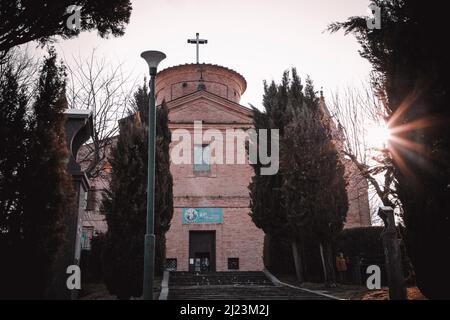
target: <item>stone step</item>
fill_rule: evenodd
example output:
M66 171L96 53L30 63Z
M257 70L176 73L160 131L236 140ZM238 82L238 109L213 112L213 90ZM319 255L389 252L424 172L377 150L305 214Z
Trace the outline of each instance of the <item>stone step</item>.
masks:
M307 292L302 290L283 287L270 286L266 287L254 286L246 287L242 286L230 288L230 287L213 288L203 287L190 288L184 287L170 288L168 299L173 300L326 300L326 297Z
M214 285L272 285L271 281L261 272L225 272L203 273L175 272L171 272L169 279L169 286L191 286Z
M298 289L282 286L275 286L266 276L263 272L219 272L202 274L198 274L186 272L170 272L168 300L321 300L329 298L314 293Z

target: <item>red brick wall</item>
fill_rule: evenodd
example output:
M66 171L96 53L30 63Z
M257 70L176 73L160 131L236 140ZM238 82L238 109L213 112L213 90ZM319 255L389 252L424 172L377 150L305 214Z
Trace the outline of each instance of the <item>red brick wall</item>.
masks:
M362 177L356 166L349 160L345 160L346 177L348 182L347 192L349 203L349 208L347 214L347 220L344 227L347 228L370 226L371 224L370 212L368 194L368 183L366 179Z
M202 99L200 104L194 102L192 106L183 111L175 108L171 109L172 104L169 102L169 110L175 110L169 113L169 119L178 123L171 126L171 131L182 128L191 132L191 160L193 160L193 151L194 142L192 120L203 120L203 132L212 128L216 128L222 132L224 139L222 146L224 155L223 164L212 164L210 173L195 174L193 170L193 164L171 164L171 170L174 180L174 215L169 232L167 234L167 258L177 258L179 271L187 271L189 267L189 231L197 231L216 230L216 271L228 271L228 258L239 258L239 266L241 271L259 271L263 269L263 255L264 233L253 224L249 215L249 205L250 201L248 186L254 171L249 164L239 164L229 165L225 164L225 156L231 145L227 145L225 138L226 129L251 127L251 119L249 110L247 116L236 113L231 115L227 112L210 112L215 102ZM182 208L192 208L210 207L215 208L223 208L223 224L182 224ZM234 143L234 156L236 159L238 151L237 143ZM230 117L235 121L240 121L241 123L230 124ZM179 122L186 118L185 125ZM184 112L190 117L185 117ZM172 148L176 142L172 142ZM202 141L206 143L210 141Z
M166 258L177 258L178 264L178 271L188 271L189 265L189 231L203 231L216 230L216 271L228 271L227 259L239 257L240 270L251 271L259 271L264 268L262 259L263 251L264 233L254 226L249 215L249 208L224 208L223 224L198 224L182 225L182 207L176 207L170 230L166 235L167 243ZM221 207L219 203L215 203L215 207ZM193 204L192 207L198 207Z

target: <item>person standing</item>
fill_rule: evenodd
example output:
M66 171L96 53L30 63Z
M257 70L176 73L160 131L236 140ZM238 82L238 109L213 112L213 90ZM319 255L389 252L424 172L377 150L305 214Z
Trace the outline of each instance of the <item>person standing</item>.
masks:
M343 283L344 283L346 279L347 266L347 262L342 252L341 251L337 257L336 255L336 266L338 273L338 282Z

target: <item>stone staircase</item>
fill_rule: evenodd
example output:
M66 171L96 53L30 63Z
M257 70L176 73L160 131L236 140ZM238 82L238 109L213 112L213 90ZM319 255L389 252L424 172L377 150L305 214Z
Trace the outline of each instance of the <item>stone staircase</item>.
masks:
M169 287L176 287L180 286L184 287L189 286L236 286L240 285L261 286L270 286L274 284L267 278L263 272L225 272L203 273L175 272L170 272Z
M275 286L266 276L263 272L219 272L203 274L199 274L184 272L171 272L169 279L169 290L168 299L171 300L319 300L328 299L327 297L317 294L299 289L282 286Z

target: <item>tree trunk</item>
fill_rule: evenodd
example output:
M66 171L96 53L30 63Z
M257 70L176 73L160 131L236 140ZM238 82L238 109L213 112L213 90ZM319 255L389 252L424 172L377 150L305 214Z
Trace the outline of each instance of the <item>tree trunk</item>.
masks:
M292 250L295 268L297 279L300 284L304 282L304 279L302 261L301 255L299 252L299 246L298 241L294 240L292 243Z
M389 286L389 296L391 300L407 300L407 296L402 267L402 260L400 247L395 224L394 210L389 207L387 208L380 208L378 214L382 217L385 222L385 226L381 236L383 243L385 255L385 260L387 275Z
M322 265L324 276L324 283L327 284L328 277L327 274L327 270L324 256L324 252L322 243L320 243L319 246L321 259Z
M335 287L336 287L336 275L334 266L335 262L333 258L333 254L332 247L330 243L326 243L325 248L325 258L329 283L330 286Z
M333 257L331 247L329 243L325 242L319 244L320 253L324 275L324 282L327 287L335 287L336 285L336 276L334 270Z

